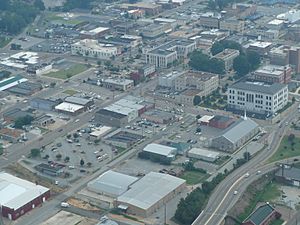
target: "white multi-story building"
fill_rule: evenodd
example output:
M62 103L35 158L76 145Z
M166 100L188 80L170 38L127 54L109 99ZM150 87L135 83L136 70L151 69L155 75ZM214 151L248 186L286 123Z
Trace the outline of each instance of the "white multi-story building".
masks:
M288 102L288 86L285 84L276 83L272 84L267 84L260 82L239 82L230 86L227 93L228 97L227 101L229 109L234 110L238 110L256 113L260 114L271 115L275 114L279 110L283 108Z
M110 59L110 58L118 55L121 54L121 49L117 46L109 44L106 44L100 43L96 40L88 39L84 39L71 45L71 51L72 55L81 55L87 57L102 59L106 60Z
M196 49L196 42L189 40L176 40L165 44L147 52L146 55L146 63L155 65L158 68L166 68L168 67L177 60L187 58L188 54L192 52Z

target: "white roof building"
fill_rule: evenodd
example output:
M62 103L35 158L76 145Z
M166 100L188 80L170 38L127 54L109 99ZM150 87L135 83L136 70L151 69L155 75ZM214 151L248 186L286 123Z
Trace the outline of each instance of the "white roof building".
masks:
M192 158L201 159L206 161L213 162L218 159L220 154L218 152L212 151L206 149L198 148L193 148L188 152L188 156Z
M91 131L90 136L97 138L101 137L102 136L111 130L112 128L108 126L103 126L99 128L98 128L92 132Z
M62 111L70 113L74 113L78 111L83 109L84 107L85 106L70 103L66 102L64 102L56 106L55 107L56 110Z
M145 152L151 153L164 156L167 157L174 157L174 156L176 153L177 149L175 148L163 145L154 143L150 143L152 144L148 144L143 150Z
M150 172L143 177L138 181L131 185L129 190L117 198L118 207L124 209L128 207L130 213L134 213L136 210L136 213L142 216L148 216L154 212L157 209L162 206L162 202L166 202L172 198L177 193L185 186L185 180L166 174L158 173L154 172Z
M0 206L4 206L13 209L17 210L38 197L45 193L49 191L49 189L47 188L19 178L4 172L0 172Z
M110 170L104 173L94 180L88 183L87 188L91 191L112 197L118 197L129 189L129 186L138 180L138 178L123 174Z

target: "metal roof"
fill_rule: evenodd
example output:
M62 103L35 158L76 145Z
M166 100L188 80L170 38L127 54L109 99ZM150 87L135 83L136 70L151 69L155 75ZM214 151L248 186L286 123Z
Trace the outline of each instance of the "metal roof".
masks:
M79 111L77 110L82 110L80 109L85 108L81 105L74 104L72 103L64 102L56 106L55 107L56 110L59 110L73 113Z
M166 156L170 156L174 154L175 151L176 153L176 148L171 147L159 144L153 143L152 144L148 144L143 150L143 151L156 154Z
M4 172L0 172L0 205L3 206L16 210L30 202L36 198L50 190L47 188L19 178Z
M222 136L231 142L234 143L238 142L241 139L258 127L258 124L252 120L248 118L246 119L242 119L228 128L229 129L226 129Z
M268 204L264 204L266 205L261 206L254 211L245 221L250 221L255 225L261 225L264 221L265 220L273 213L274 209L273 207Z
M72 97L67 97L65 98L65 102L67 102L71 103L85 106L87 104L91 102L91 100L83 98L77 97L70 96Z
M122 194L126 191L127 191L130 185L138 180L138 178L123 174L110 170L104 173L94 180L88 183L88 189L95 192L100 193L104 193L115 196L118 196Z
M260 82L239 82L230 86L229 88L238 89L246 91L268 94L273 95L277 93L284 88L288 87L287 86L286 84L275 83L270 85Z
M300 169L298 168L293 167L289 168L283 167L285 168L281 169L276 172L276 176L281 176L286 178L295 180L300 181Z
M118 197L117 201L121 203L126 205L127 204L146 210L148 209L162 199L181 185L185 183L185 180L166 174L158 173L154 172L150 172L143 177L138 181L132 185L129 190L119 197Z
M217 159L220 154L217 152L204 149L200 148L193 148L187 153L191 154L195 154L196 155L208 157L210 158Z

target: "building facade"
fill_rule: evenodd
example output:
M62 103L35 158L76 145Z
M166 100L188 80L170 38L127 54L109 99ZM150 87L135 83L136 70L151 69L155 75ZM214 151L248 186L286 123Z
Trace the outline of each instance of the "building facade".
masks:
M270 85L259 82L239 82L229 86L227 94L228 98L227 101L229 109L236 110L244 111L267 115L271 115L275 114L278 110L282 109L288 102L288 85L284 84L275 83Z
M112 58L121 54L121 49L117 46L112 45L108 44L99 43L97 40L88 39L84 39L71 45L71 51L72 55L82 55L82 56L94 58L108 60Z
M220 28L220 24L221 16L219 13L209 12L201 14L199 20L199 24L204 27L214 29L212 28L218 29Z
M116 90L125 91L131 89L134 85L134 84L133 80L125 79L116 79L108 78L102 81L103 86L107 88L112 90Z
M286 83L290 82L291 79L292 69L291 67L287 65L285 66L267 65L260 68L253 73L254 75L254 79L258 81L270 83Z
M239 51L234 49L225 49L225 50L215 55L214 58L216 58L224 62L225 68L227 71L232 69L233 67L233 62L235 58L239 56Z
M223 30L227 30L231 32L242 33L244 32L245 26L245 22L234 17L223 20L221 20L220 23L220 29Z

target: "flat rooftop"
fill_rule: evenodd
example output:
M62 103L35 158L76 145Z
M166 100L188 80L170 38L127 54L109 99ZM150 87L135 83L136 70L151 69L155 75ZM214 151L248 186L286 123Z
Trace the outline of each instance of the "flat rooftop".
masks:
M213 151L211 151L206 149L198 148L191 148L193 149L189 150L189 153L201 156L203 156L216 159L220 154L220 153Z
M169 156L173 156L174 151L176 151L176 148L171 147L159 144L153 143L149 144L143 149L143 151L156 154L163 155L167 157Z
M267 94L272 95L276 94L277 93L284 88L288 86L285 84L273 83L275 84L268 84L261 82L251 82L245 81L247 82L238 82L230 86L229 88L232 88L241 90L254 92Z
M166 174L158 173L154 172L150 172L143 177L138 181L131 185L130 189L119 197L118 196L117 201L123 204L128 204L146 210L148 209L162 199L167 195L178 188L178 187L185 184L185 180Z
M4 172L0 172L0 205L3 206L16 210L30 202L36 198L49 191L49 189L44 187L40 185L37 185L33 183L19 178Z
M64 102L56 106L55 107L56 110L60 110L62 111L69 112L73 113L84 108L82 105L73 104L73 103Z

